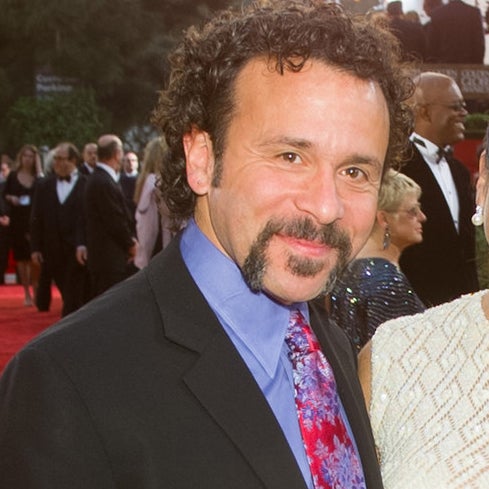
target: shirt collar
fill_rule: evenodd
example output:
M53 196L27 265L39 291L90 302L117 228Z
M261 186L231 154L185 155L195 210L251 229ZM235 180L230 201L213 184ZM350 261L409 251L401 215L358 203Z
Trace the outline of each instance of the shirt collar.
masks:
M85 161L84 160L83 164L89 173L89 174L93 173L94 169L90 164Z
M119 175L113 168L106 164L101 162L97 162L96 165L97 167L101 168L109 174L116 183L118 183L119 179Z
M291 308L299 309L309 321L307 305L303 303L286 306L276 302L265 294L251 291L244 280L239 267L223 253L202 233L193 219L191 218L183 234L180 246L184 260L192 276L211 307L219 318L225 329L229 328L239 339L240 343L248 349L268 374L272 377L277 368L288 324Z
M424 158L431 162L436 163L438 158L438 153L439 147L435 144L429 140L420 135L415 132L414 131L410 137L410 140L413 141L417 148L420 152ZM415 140L421 141L417 143Z
M74 185L76 182L78 178L79 173L77 169L74 169L70 174L70 180L69 182L65 180L60 180L57 176L57 182L60 184Z

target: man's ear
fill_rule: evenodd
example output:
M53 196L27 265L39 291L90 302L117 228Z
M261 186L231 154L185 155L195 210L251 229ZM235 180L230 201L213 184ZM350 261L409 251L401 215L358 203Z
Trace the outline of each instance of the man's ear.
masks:
M418 106L417 107L417 116L421 119L425 121L431 122L431 113L430 106L427 104L422 104Z
M192 190L198 195L205 195L210 187L214 168L214 154L211 140L207 132L200 130L196 128L192 128L192 130L183 136L183 143L186 159L186 170L188 183Z

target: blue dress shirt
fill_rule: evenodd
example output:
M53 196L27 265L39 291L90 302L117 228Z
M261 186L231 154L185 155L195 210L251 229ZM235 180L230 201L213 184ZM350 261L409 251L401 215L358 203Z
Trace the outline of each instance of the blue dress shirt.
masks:
M300 303L287 306L276 302L263 293L254 293L247 286L237 265L213 245L199 229L192 218L184 231L180 244L182 255L190 273L223 327L245 362L263 393L281 427L309 488L313 489L313 484L300 430L295 404L292 365L288 357L288 348L284 341L291 309L299 309L309 322L308 304ZM347 428L351 433L348 423Z

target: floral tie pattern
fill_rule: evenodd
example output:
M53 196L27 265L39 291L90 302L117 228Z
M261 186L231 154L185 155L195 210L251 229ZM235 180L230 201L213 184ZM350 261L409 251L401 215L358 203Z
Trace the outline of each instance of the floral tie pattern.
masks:
M340 404L333 372L320 348L317 338L299 310L292 311L285 340L290 350L289 356L292 362L296 404L300 427L315 489L366 489L363 472L358 455L343 421L340 410Z

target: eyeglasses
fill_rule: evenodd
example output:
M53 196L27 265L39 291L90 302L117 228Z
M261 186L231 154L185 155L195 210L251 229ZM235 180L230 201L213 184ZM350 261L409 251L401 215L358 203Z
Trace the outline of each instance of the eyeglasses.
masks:
M463 101L453 103L449 104L437 103L429 103L425 105L435 105L445 107L453 111L458 112L463 112L467 111L467 106L465 102Z
M416 218L422 215L423 215L423 213L420 205L417 205L409 209L400 209L396 212L400 213L404 213L408 215L408 217L412 218Z

